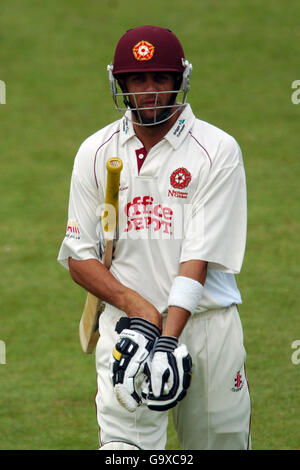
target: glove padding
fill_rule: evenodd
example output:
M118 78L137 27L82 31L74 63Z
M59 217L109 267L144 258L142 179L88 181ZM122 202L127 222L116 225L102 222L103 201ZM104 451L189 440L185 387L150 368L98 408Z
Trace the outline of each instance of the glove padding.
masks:
M110 364L111 376L117 400L126 409L131 412L135 411L142 401L141 394L141 385L145 378L144 371L144 364L152 349L156 338L160 335L160 331L155 325L140 317L130 318L124 317L117 323L116 330L120 335L113 351Z
M142 396L149 409L157 411L165 411L173 407L184 398L190 385L192 370L192 360L185 344L178 345L178 339L173 337L162 336L157 341L152 361L145 364L144 369L148 379L147 386L144 381Z

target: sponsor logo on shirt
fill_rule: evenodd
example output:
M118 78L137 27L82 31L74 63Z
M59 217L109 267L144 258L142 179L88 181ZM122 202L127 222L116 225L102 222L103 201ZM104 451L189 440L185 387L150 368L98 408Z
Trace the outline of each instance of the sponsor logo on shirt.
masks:
M128 118L127 117L124 117L123 122L123 131L126 135L129 129L128 120Z
M139 231L146 229L156 232L161 232L165 234L171 235L172 222L173 216L173 211L171 208L155 202L152 196L142 196L144 197L136 196L125 207L125 213L127 217L127 226L124 232Z
M73 220L69 219L67 225L66 233L66 237L77 239L80 239L80 232L78 224L76 220Z
M188 193L186 192L182 192L174 190L168 190L168 196L173 197L186 199L188 195Z
M182 119L178 121L178 125L175 129L173 133L173 135L178 136L176 137L180 137L181 134L185 127L185 119Z

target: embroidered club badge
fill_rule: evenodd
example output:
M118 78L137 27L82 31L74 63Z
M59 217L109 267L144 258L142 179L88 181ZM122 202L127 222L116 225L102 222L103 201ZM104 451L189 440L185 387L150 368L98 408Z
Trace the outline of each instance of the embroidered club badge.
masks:
M186 188L189 184L191 180L191 175L189 171L185 168L178 168L177 170L173 171L173 172L170 177L170 184L176 189L181 189Z

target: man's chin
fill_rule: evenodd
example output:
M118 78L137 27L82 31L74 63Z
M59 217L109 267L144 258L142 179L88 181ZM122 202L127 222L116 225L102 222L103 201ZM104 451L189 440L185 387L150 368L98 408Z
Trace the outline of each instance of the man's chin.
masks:
M137 123L142 124L140 125L154 126L158 125L162 123L168 119L171 115L171 108L166 108L168 109L162 110L158 113L152 112L150 113L138 112L134 110L133 113L135 117Z

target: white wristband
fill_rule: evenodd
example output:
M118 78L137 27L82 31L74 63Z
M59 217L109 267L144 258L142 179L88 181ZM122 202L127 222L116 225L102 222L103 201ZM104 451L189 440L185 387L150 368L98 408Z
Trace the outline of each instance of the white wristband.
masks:
M199 282L193 279L183 276L177 276L174 280L169 294L168 303L168 307L173 306L177 306L182 308L188 311L193 314L197 308L201 298L202 297L203 285Z

